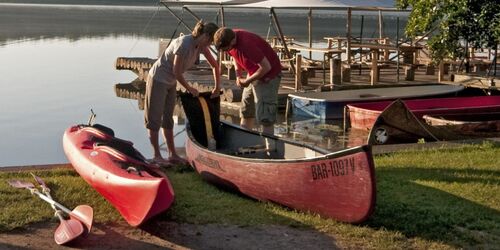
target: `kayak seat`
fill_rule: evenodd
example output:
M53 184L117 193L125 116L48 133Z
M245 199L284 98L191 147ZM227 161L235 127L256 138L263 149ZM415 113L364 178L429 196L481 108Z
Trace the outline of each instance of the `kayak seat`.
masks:
M114 133L113 129L110 128L106 126L99 124L93 124L92 127L99 130L100 131L106 134L114 137Z
M138 151L133 147L133 145L126 141L116 138L115 138L111 140L102 140L95 138L97 139L94 144L96 146L107 146L112 148L132 158L137 161L146 163L146 160L144 156Z

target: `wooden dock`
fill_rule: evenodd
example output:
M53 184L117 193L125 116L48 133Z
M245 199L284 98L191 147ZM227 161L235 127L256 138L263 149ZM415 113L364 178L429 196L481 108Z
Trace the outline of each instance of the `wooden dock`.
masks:
M437 84L440 77L442 83L464 85L468 87L477 87L471 84L450 81L454 78L456 79L463 79L450 74L440 76L438 71L431 70L426 66L416 66L413 70L411 78L405 77L405 70L404 66L398 69L394 63L384 67L378 67L378 80L376 84L372 86L372 77L373 69L370 65L360 64L351 68L349 73L349 82L342 82L339 84L331 84L328 80L331 76L331 69L311 68L300 75L306 79L301 79L298 87L297 84L297 74L293 74L290 70L283 70L283 76L279 93L279 104L281 109L285 107L288 94L297 91L323 91L360 88L387 87L401 85L410 85ZM120 83L115 85L115 92L118 97L133 99L138 100L139 109L143 109L144 100L145 82L149 70L155 61L153 58L134 58L118 57L116 63L116 69L121 70L132 70L138 77L129 83ZM221 78L221 107L225 113L238 116L240 105L242 90L235 84L235 80L229 80L229 71L220 71L225 73ZM214 83L211 69L206 62L203 62L184 73L185 78L190 84L201 92L208 92L213 90ZM495 86L494 83L486 86L486 80L480 81L489 89L499 90L499 86ZM178 91L186 91L179 83L177 86Z

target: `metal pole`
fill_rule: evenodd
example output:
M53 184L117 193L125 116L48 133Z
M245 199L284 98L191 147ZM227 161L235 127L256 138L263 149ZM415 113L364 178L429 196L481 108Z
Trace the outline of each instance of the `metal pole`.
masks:
M351 63L351 15L352 13L351 8L348 8L347 11L347 23L346 27L347 31L346 30L347 44L346 52L347 58L347 62L350 67Z
M270 13L272 17L277 30L278 30L279 35L282 42L285 53L288 59L291 59L292 57L289 50L284 37L282 30L276 15L274 8L270 8ZM296 74L295 67L294 69L294 64L292 60L290 60L290 64L292 71L293 74Z
M182 7L189 12L195 19L196 21L200 21L202 19L200 18L187 7Z
M382 39L383 37L383 23L382 12L383 11L379 10L378 15L379 32L379 39Z
M170 13L180 22L184 25L184 27L190 31L191 33L192 31L192 29L181 19L183 18L181 18L174 13L169 7L165 5L165 6Z
M225 19L225 13L224 8L225 7L221 6L220 10L221 16L220 14L221 18L221 26L224 27L226 26Z
M360 34L359 43L362 44L363 33L364 23L364 15L361 16L361 21ZM361 75L362 71L362 66L361 62L362 58L362 48L360 45L359 52L360 59L359 70L359 75Z
M494 65L494 75L496 78L497 74L497 64L498 56L497 58L498 52L498 43L495 47L495 51L494 62L493 61Z
M312 48L312 8L309 8L308 17L308 32L309 48ZM309 58L312 59L312 51L309 51Z
M397 21L396 38L396 42L397 58L396 62L397 66L397 84L399 81L399 72L400 74L399 65L399 57L400 53L399 46L399 17L397 17Z

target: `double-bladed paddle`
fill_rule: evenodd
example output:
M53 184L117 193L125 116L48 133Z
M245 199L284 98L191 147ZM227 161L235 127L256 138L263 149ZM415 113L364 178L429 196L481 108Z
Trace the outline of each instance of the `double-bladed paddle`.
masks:
M85 229L80 221L71 217L67 221L62 215L62 211L55 206L56 205L51 205L55 211L55 215L59 218L60 224L56 230L54 234L54 239L56 243L60 245L65 244L75 239L79 236L83 234ZM48 198L53 199L50 193L50 190L43 180L39 177L31 173L34 178L41 187L43 192Z
M56 231L55 238L57 244L62 244L66 243L75 238L81 234L80 228L82 223L86 228L88 233L90 231L93 220L93 210L90 206L86 205L80 205L75 208L72 211L52 199L46 195L39 192L31 182L27 182L18 180L9 180L8 183L12 186L16 188L24 188L30 190L32 194L36 194L40 198L50 204L55 208L66 213L70 216L70 220L66 221L60 214L56 212L56 213L61 220L61 224ZM43 184L40 183L40 185L47 187L43 181L39 177L37 180L37 183L40 179ZM77 226L76 221L80 226ZM83 226L81 229L83 230Z

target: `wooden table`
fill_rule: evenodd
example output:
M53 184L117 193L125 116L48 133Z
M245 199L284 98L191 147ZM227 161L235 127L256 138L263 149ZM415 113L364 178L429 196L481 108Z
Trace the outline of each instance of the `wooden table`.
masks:
M326 76L326 62L335 57L340 58L341 58L341 54L346 50L334 48L327 48L309 47L297 44L291 44L286 47L290 50L309 52L318 52L323 54L323 62L322 66L323 74L323 83L325 82ZM282 49L283 49L283 45L276 45L275 48Z

